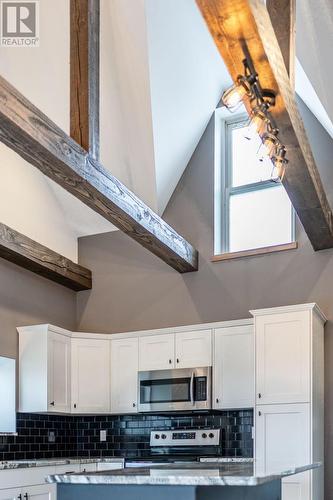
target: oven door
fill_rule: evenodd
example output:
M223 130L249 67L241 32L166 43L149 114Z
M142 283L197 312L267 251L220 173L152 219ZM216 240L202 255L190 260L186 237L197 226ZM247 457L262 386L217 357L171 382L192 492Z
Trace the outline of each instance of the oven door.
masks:
M159 371L139 372L138 383L138 390L139 412L180 411L205 410L211 408L211 367L204 368L167 370Z

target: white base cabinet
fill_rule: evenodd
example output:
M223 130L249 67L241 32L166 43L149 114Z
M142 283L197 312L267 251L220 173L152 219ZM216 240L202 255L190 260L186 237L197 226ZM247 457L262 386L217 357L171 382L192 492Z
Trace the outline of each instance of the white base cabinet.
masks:
M22 494L21 489L15 488L10 488L12 489L7 489L1 490L0 488L0 500L22 500ZM21 498L20 496L21 494Z
M213 374L213 408L221 410L224 409L253 408L254 404L254 332L253 325L242 325L216 329L214 332L214 351Z

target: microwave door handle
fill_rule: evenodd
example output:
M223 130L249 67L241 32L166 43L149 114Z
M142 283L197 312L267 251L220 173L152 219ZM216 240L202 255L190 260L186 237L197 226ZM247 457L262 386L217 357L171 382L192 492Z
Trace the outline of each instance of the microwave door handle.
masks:
M194 397L194 378L195 374L193 371L191 375L190 386L190 392L191 404L193 405L195 404Z

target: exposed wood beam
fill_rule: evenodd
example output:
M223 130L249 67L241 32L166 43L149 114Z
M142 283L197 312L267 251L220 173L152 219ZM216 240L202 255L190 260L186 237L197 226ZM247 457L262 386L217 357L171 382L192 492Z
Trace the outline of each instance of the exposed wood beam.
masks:
M92 284L91 271L73 262L67 258L55 252L18 232L4 224L0 223L0 257L48 279L65 286L76 291L87 290L92 288Z
M281 51L290 80L292 89L295 89L295 73L296 51L296 0L266 0L266 4Z
M99 160L99 97L100 89L99 85L100 33L100 0L70 0L70 125L70 136L96 159Z
M332 212L329 206L298 109L280 48L266 7L262 0L196 0L218 49L234 81L238 75L244 72L242 61L246 56L251 59L259 76L261 87L273 90L276 94L276 105L269 109L279 128L279 137L287 149L287 156L289 160L283 180L283 184L310 240L314 249L319 250L333 247L333 235Z
M0 76L0 140L47 176L153 253L181 273L198 270L198 253L188 242L129 190L96 160L4 79Z

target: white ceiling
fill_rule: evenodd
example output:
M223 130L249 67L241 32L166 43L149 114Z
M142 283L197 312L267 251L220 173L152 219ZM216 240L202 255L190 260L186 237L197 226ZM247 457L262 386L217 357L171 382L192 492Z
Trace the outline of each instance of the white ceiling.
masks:
M318 97L331 121L333 121L333 96L332 92L333 72L332 58L333 36L333 4L332 0L297 0L297 18L296 34L297 56Z

